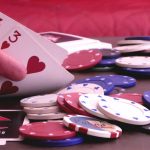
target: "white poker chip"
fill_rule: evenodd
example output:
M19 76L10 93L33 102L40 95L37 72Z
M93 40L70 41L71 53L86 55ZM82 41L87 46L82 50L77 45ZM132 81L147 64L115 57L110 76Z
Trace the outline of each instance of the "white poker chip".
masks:
M121 67L136 68L150 68L150 57L146 56L148 57L144 56L131 56L129 57L121 57L117 59L116 60L116 65L120 66Z
M116 98L108 96L97 96L99 97L98 108L100 111L109 117L115 120L125 123L136 125L145 125L150 123L150 110L140 104L136 103L136 102L121 98Z
M104 92L104 89L99 85L92 83L81 83L79 84L73 84L62 90L57 93L59 94L74 93L74 92L81 93L89 93L102 94L103 96Z
M57 96L59 95L55 94L46 94L48 95L35 96L27 98L22 99L20 102L21 106L26 107L39 107L52 106L57 105Z
M79 104L84 110L93 115L98 117L111 120L111 118L109 118L99 111L97 107L99 99L97 96L97 94L83 94L85 95L81 95L79 98Z
M150 49L150 43L148 44L142 44L134 45L124 46L114 47L113 49L117 50L122 53L127 53L131 52L142 51L148 49Z
M118 45L129 44L150 44L150 42L145 40L122 40L117 42Z
M43 114L52 113L56 113L60 111L59 107L57 106L52 106L48 107L35 107L37 108L33 107L24 107L24 111L27 113L32 114Z
M36 120L49 120L58 119L62 119L66 114L67 113L58 112L56 113L42 114L27 114L27 118L29 119Z
M63 122L65 126L75 131L85 134L97 137L108 138L116 138L120 137L122 133L122 129L119 127L115 125L109 123L105 121L95 118L86 116L78 115L68 115L63 118Z

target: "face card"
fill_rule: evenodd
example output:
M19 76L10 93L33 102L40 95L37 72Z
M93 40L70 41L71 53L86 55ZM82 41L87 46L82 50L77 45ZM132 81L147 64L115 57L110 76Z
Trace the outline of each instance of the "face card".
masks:
M6 35L4 39L0 41L0 46L2 51L3 51L17 60L25 66L26 66L27 70L27 74L26 78L21 81L15 82L13 82L2 77L0 77L0 94L1 96L8 95L28 95L41 94L53 91L60 88L65 86L70 83L73 79L74 77L59 64L58 64L56 60L52 57L35 41L34 37L30 36L31 35L22 28L23 27L17 26L7 35Z
M3 39L12 29L13 28L17 25L19 25L27 31L37 42L39 44L49 53L49 55L53 56L59 64L62 64L63 60L67 57L67 51L53 43L43 38L38 34L35 32L24 26L18 22L9 17L4 14L0 12L0 30L1 36L0 34L0 39ZM7 45L6 42L5 44Z
M0 116L1 114L0 119L0 145L2 145L6 144L6 141L21 141L22 139L22 138L19 133L19 128L21 125L29 123L28 119L25 117L25 113L23 111L19 110L0 110Z

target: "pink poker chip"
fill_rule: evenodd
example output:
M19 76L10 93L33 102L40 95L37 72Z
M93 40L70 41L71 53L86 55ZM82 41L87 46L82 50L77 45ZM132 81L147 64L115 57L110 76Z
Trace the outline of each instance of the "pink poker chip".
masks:
M102 52L101 54L100 50L95 49L93 50L84 50L73 53L72 53L69 55L68 56L64 61L62 65L62 67L63 65L65 69L74 71L79 70L83 70L88 69L94 66L100 62L102 58Z
M67 107L64 102L64 95L67 95L65 94L62 94L58 95L57 99L57 103L60 108L60 109L69 114L76 114L76 113Z
M65 97L64 101L65 105L72 109L76 114L78 114L88 116L93 116L87 112L81 107L80 108L79 102L79 98L81 95L81 93L69 93L64 96Z
M122 98L133 101L142 105L144 105L142 98L142 94L134 93L119 93L117 94L113 94L109 96L113 97Z
M22 125L19 129L20 134L24 137L28 138L37 139L54 140L61 140L69 138L76 136L76 132L71 130L69 130L64 126L62 121L54 121L50 122L36 122L24 125Z

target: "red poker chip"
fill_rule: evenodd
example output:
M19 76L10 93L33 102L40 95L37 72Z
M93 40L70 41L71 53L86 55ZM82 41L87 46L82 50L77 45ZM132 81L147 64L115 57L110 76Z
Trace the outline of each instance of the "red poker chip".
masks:
M28 138L37 139L54 140L62 140L76 136L76 132L71 130L68 130L64 125L62 121L54 121L50 122L36 122L24 125L19 128L19 131L22 136Z
M84 50L73 53L72 53L69 55L68 56L64 61L62 65L62 67L63 65L65 69L74 71L79 70L83 70L88 69L94 66L100 62L102 58L102 52L101 54L100 50L94 49L96 50Z
M136 102L142 105L144 105L142 98L142 94L134 93L120 93L116 94L113 94L109 96L120 98L122 98Z
M69 114L75 114L75 112L74 112L65 105L64 100L64 95L66 94L60 94L62 95L58 95L57 99L57 103L61 110L62 110Z
M80 108L79 102L79 98L81 94L82 93L69 93L64 96L65 97L64 102L66 106L70 108L77 114L88 116L93 116L87 112L81 107Z

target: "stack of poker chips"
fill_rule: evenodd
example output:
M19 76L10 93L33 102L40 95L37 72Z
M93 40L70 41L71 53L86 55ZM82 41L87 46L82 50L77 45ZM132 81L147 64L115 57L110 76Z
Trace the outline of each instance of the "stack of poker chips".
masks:
M64 115L66 115L65 113L60 111L59 107L57 105L57 96L59 95L55 94L47 94L45 95L34 96L26 98L25 98L20 101L21 107L22 105L24 110L27 114L27 118L33 120L47 120L58 119L62 119Z
M140 75L150 75L150 57L148 56L150 52L150 37L148 36L149 37L143 36L145 37L128 37L123 40L122 40L117 43L118 45L118 47L114 47L121 53L126 55L130 55L129 56L123 57L118 58L116 61L116 65L118 66L124 71L128 73Z

